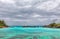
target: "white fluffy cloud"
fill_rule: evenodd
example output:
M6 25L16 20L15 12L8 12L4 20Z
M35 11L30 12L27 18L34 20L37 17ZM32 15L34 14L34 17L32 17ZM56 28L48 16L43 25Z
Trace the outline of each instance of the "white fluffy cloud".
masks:
M38 9L49 11L55 8L60 4L58 3L55 1L56 2L52 1L47 1L42 3L36 8L40 8Z
M33 13L31 17L35 18L40 17L44 17L38 14L34 13L34 15Z
M14 0L0 0L0 2L5 3L13 3L11 4L15 3Z

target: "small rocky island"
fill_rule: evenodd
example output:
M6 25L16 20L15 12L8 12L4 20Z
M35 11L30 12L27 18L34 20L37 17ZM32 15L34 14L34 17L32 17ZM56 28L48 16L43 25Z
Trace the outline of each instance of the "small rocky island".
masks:
M5 24L4 20L0 20L0 28L4 28L9 27Z

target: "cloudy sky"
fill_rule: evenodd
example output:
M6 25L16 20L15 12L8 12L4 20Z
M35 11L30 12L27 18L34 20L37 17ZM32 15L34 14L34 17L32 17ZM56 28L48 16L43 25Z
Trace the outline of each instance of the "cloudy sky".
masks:
M6 24L11 25L44 25L49 23L53 21L51 20L58 19L59 20L60 18L59 19L60 15L60 0L0 0L0 18L1 20L5 20ZM59 21L58 21L58 22L59 22Z

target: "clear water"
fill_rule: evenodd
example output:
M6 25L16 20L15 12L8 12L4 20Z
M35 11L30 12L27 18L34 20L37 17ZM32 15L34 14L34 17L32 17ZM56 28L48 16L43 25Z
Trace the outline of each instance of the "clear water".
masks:
M60 29L55 29L57 28L53 29L55 28L45 28L41 27L37 28L28 28L16 27L10 27L8 28L1 28L0 31L0 39L60 39Z

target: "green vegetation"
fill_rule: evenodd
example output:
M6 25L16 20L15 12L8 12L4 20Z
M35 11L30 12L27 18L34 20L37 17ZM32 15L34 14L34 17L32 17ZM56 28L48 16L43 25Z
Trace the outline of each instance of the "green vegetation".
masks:
M52 23L48 25L48 27L59 28L60 28L60 23Z
M55 28L60 28L60 23L56 23L57 19L55 19L52 21L53 22L48 25L46 25L46 27Z
M5 24L4 20L0 20L0 28L9 27Z

